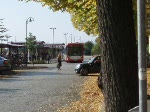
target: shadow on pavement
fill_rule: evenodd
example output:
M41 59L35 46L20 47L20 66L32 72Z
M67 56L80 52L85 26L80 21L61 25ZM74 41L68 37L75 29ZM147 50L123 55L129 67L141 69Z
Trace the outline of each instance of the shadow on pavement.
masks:
M7 89L4 88L0 89L0 94L4 94L12 92L11 93L13 92L14 93L20 90L21 89Z

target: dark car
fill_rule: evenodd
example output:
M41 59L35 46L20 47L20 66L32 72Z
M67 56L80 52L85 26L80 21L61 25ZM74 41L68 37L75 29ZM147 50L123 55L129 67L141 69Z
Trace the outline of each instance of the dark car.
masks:
M11 69L11 66L9 60L5 58L0 56L0 71L9 70Z
M99 56L94 56L96 57L92 57L89 61L85 63L77 64L75 68L75 72L78 74L84 75L88 75L88 73L99 73L100 72L101 64L101 57Z

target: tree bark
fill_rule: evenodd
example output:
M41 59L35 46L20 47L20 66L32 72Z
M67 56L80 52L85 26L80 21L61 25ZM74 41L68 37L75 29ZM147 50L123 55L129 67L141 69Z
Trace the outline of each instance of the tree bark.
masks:
M103 95L104 95L105 109L106 112L128 112L128 110L138 105L138 79L137 50L136 39L134 25L133 15L132 4L132 0L97 0L98 21L99 25L99 29L101 40L101 47L102 51L101 53L102 57L101 62L102 62L100 78L99 83L99 87L101 87Z

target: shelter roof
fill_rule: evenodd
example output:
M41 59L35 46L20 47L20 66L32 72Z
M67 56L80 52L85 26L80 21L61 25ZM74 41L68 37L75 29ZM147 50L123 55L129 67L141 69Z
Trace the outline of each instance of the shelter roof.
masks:
M24 45L12 44L0 44L0 48L4 48L13 47L24 47Z

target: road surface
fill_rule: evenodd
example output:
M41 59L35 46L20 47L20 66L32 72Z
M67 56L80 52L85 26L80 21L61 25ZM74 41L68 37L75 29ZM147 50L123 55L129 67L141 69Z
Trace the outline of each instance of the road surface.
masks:
M77 63L67 63L63 62L61 70L57 70L56 67L56 63L50 64L49 63L48 68L40 69L24 70L24 73L19 74L14 76L10 78L0 79L0 112L45 112L43 111L52 112L56 112L57 109L63 106L66 106L71 102L75 100L79 99L79 94L78 94L84 81L86 77L82 76L80 76L74 72L74 68Z

